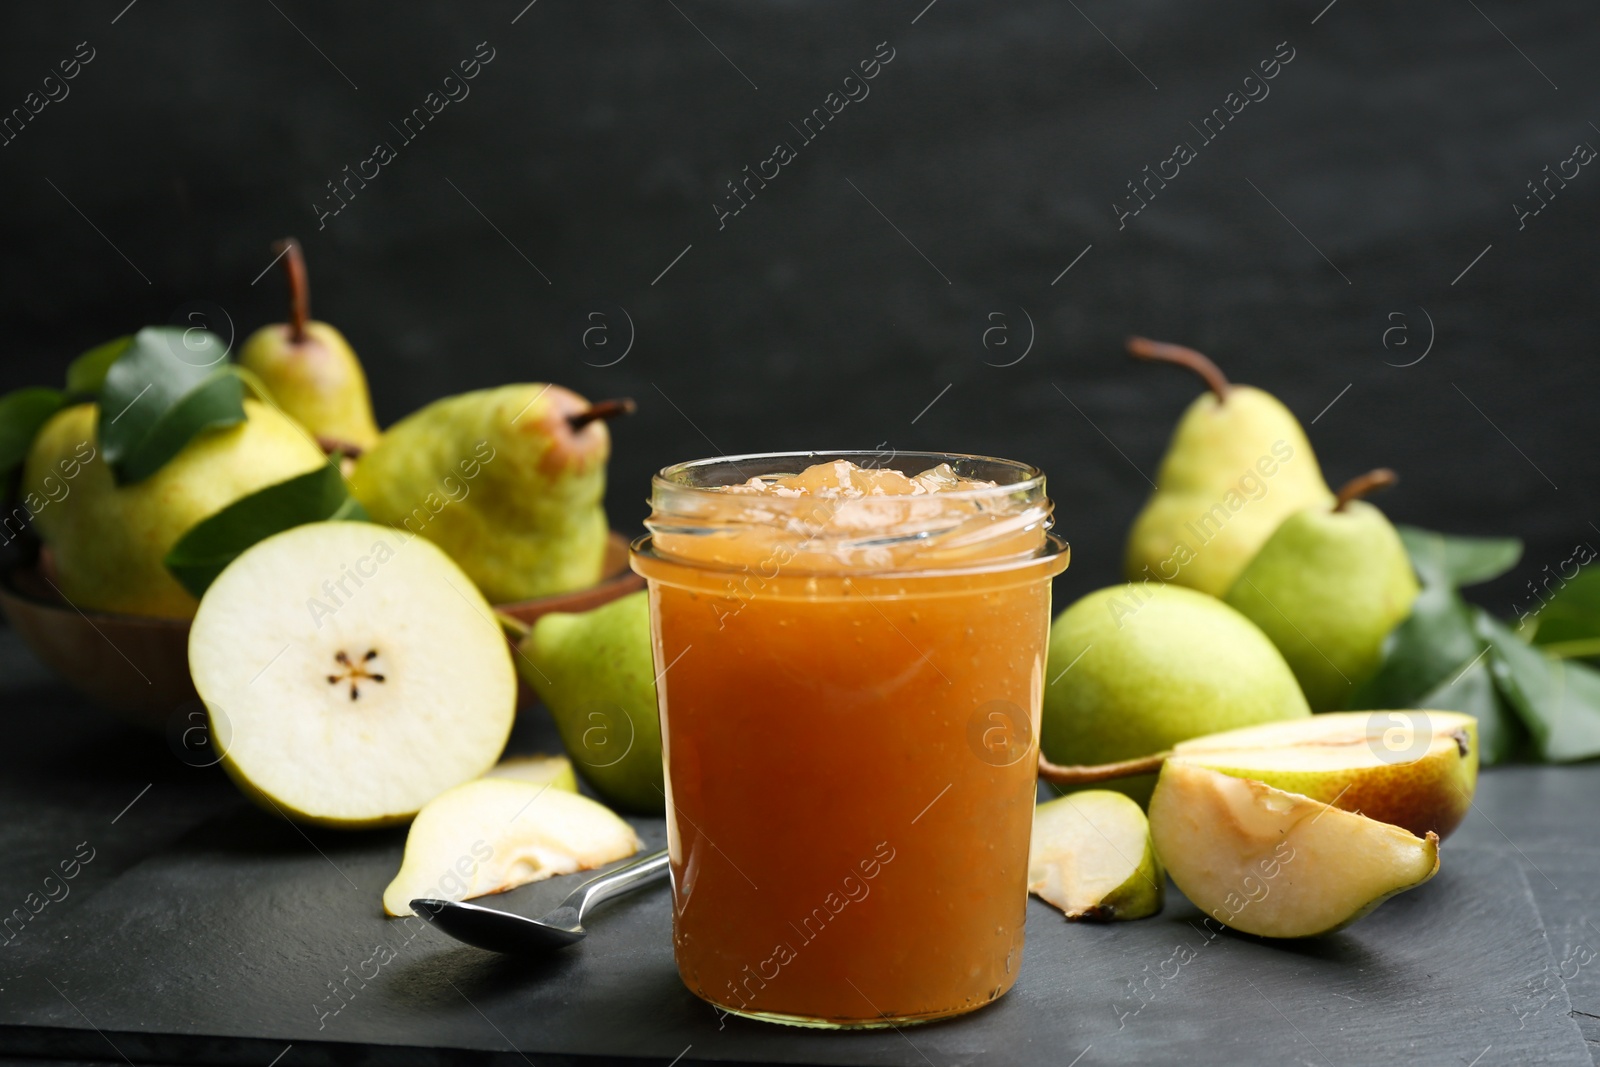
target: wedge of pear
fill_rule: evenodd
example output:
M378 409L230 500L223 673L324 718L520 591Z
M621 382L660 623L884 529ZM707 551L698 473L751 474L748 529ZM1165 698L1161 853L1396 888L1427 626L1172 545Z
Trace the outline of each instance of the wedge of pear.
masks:
M598 867L636 853L642 844L631 826L599 803L563 789L505 777L487 777L455 787L435 798L419 812L408 833L401 868L383 893L383 907L388 916L414 915L410 902L418 898L459 900L491 894L555 876Z
M492 768L484 777L504 778L544 785L570 792L578 792L577 780L570 760L563 756L533 755L531 756L506 758Z
M1432 832L1442 839L1455 830L1471 808L1479 762L1476 718L1460 712L1411 710L1329 713L1294 722L1273 723L1214 734L1177 744L1173 756L1234 777L1249 778L1405 829L1420 837Z
M1089 790L1037 805L1030 844L1028 887L1031 892L1060 909L1069 920L1106 921L1140 919L1160 912L1164 900L1165 875L1155 856L1144 811L1126 795L1108 790Z
M287 273L290 291L290 321L261 327L245 341L237 361L266 387L274 403L318 438L325 448L356 452L372 447L379 438L363 366L342 333L327 323L309 320L309 282L300 245L292 236L274 244Z
M93 404L78 404L58 412L40 431L29 450L22 479L23 492L48 501L33 517L35 529L50 552L57 588L76 608L145 616L189 618L198 604L166 568L163 558L189 529L236 500L265 487L317 469L326 459L301 428L273 408L253 400L244 400L245 422L199 432L180 452L149 477L132 484L118 485L97 444L98 408Z
M1132 337L1127 346L1135 357L1183 365L1199 374L1211 389L1193 402L1178 423L1158 471L1154 491L1130 530L1125 557L1126 576L1133 581L1173 582L1221 597L1282 521L1304 507L1329 504L1333 498L1303 429L1290 411L1273 396L1257 388L1231 384L1214 363L1193 349Z
M1230 776L1173 756L1164 765L1148 810L1155 851L1178 888L1202 911L1238 931L1264 937L1298 938L1330 933L1360 918L1392 896L1426 882L1439 869L1438 838L1431 832L1421 839L1405 830L1252 780Z
M1397 531L1379 509L1359 498L1374 489L1395 483L1393 471L1379 468L1344 485L1331 506L1316 504L1289 515L1263 545L1226 594L1226 601L1257 624L1276 644L1295 673L1314 712L1345 707L1354 691L1374 674L1381 662L1384 639L1410 612L1420 590L1409 557Z

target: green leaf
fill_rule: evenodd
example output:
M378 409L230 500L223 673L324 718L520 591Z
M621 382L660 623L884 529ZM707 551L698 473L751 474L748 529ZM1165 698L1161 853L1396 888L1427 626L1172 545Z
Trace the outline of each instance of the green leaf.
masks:
M66 374L66 391L77 397L92 398L98 395L110 367L126 350L133 342L133 336L123 336L94 347L78 357L68 366Z
M1390 709L1421 706L1416 702L1458 673L1485 648L1485 641L1474 631L1472 611L1455 590L1446 584L1425 585L1415 602L1410 616L1392 631L1385 642L1383 659L1375 675L1358 689L1348 706L1354 709Z
M149 327L140 330L106 371L99 397L100 408L99 437L103 454L120 484L140 481L161 467L204 429L244 421L241 384L226 363L226 348L220 338L201 330Z
M1600 756L1600 672L1580 664L1562 662L1525 643L1516 633L1486 613L1480 612L1477 619L1479 631L1491 646L1491 667L1497 685L1516 709L1532 735L1541 757L1550 761L1571 761Z
M228 368L223 368L168 408L114 470L118 471L122 483L135 483L148 477L184 448L186 444L202 430L243 422L242 383Z
M1533 640L1553 655L1600 656L1600 568L1579 569L1571 579L1557 578L1563 582L1547 599L1536 599L1527 617L1536 623ZM1591 554L1586 562L1595 558Z
M1517 754L1523 745L1527 732L1496 684L1490 665L1493 653L1468 663L1463 669L1436 688L1418 698L1412 706L1423 709L1456 711L1472 715L1477 719L1481 763L1485 765L1501 762Z
M1521 559L1523 544L1518 538L1487 538L1452 535L1402 525L1397 527L1415 569L1425 585L1465 586L1487 581L1508 572Z
M65 397L60 391L41 387L29 387L14 391L0 398L0 482L25 460L34 438L43 425L61 408Z
M201 597L217 575L243 551L267 537L299 525L326 520L368 520L367 513L351 495L337 468L330 463L316 470L264 488L235 501L190 529L167 554L164 561L171 574L194 596Z

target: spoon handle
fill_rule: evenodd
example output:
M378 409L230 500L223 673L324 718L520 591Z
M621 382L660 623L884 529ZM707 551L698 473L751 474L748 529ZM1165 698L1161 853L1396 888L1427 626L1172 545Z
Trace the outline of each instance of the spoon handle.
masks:
M562 903L561 908L572 907L577 911L580 924L586 911L600 902L631 891L667 876L669 872L669 853L663 849L622 867L589 880L572 892Z

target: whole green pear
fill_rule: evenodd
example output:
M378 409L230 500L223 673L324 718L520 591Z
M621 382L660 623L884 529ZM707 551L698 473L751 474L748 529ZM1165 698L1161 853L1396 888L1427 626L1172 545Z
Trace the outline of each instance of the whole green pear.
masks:
M1052 623L1042 713L1041 752L1050 762L1067 765L1116 762L1163 752L1183 740L1237 727L1308 716L1311 711L1284 657L1260 629L1222 601L1181 586L1151 582L1113 586L1088 594L1062 612ZM1156 776L1149 774L1106 783L1142 803L1148 801Z
M549 613L538 619L520 644L519 673L551 711L573 765L586 782L610 804L639 814L661 814L664 810L662 749L651 643L648 594L642 590L585 613Z
M1155 489L1131 528L1126 550L1125 571L1128 580L1171 582L1222 597L1273 531L1288 516L1306 507L1331 503L1333 497L1300 424L1286 407L1264 390L1231 384L1211 361L1191 349L1133 338L1129 350L1141 358L1178 363L1200 373L1211 389L1195 400L1179 421L1156 476Z
M436 401L395 424L359 460L350 478L352 492L373 518L435 541L463 568L492 603L506 603L587 587L600 579L609 528L602 504L610 439L604 419L625 406L592 405L573 391L555 385L519 384L461 394Z
M187 618L194 614L198 603L168 571L163 558L190 528L245 495L320 467L327 460L299 425L270 407L247 398L244 422L202 431L154 474L136 483L119 486L98 450L96 404L78 404L56 414L37 434L25 463L21 492L40 539L48 549L58 589L78 608L140 615Z
M1333 506L1312 506L1289 516L1266 542L1229 591L1225 600L1257 624L1283 653L1315 712L1343 708L1355 689L1378 669L1385 637L1408 616L1420 589L1399 533L1378 508L1356 497L1370 489L1394 482L1393 472L1379 469L1344 486Z
M361 364L341 332L324 322L309 321L309 294L305 267L298 242L291 238L277 244L289 277L291 302L289 322L263 326L247 339L238 356L238 364L256 376L270 393L274 403L318 438L333 446L346 445L362 451L375 444L380 434L373 415L367 381Z

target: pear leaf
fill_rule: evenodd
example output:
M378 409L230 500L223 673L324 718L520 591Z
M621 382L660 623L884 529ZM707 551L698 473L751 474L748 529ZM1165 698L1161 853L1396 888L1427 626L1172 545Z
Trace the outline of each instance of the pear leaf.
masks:
M138 482L150 476L185 447L190 440L203 430L230 425L243 421L243 388L241 380L227 368L222 368L168 408L113 470L121 484Z
M1491 667L1498 688L1514 706L1531 733L1541 758L1560 763L1600 756L1600 672L1581 664L1564 662L1534 648L1498 620L1480 610L1476 620L1479 633L1490 643Z
M140 481L161 467L204 429L241 422L245 418L240 381L226 363L227 349L222 340L205 330L147 327L139 331L106 370L99 395L100 419L98 430L102 452L120 485Z
M1521 559L1523 544L1518 538L1487 538L1445 534L1398 524L1397 529L1415 568L1424 585L1466 586L1490 580L1508 572Z
M1563 584L1530 615L1536 624L1532 640L1552 655L1581 657L1600 656L1600 568L1581 569L1570 579L1563 578ZM1595 558L1592 553L1582 562L1587 563Z
M1493 652L1467 663L1457 672L1436 688L1416 699L1412 706L1431 710L1456 711L1472 715L1477 719L1481 762L1486 766L1502 762L1518 754L1523 748L1527 732L1498 686L1492 669Z
M97 396L103 385L108 370L133 342L133 336L127 335L101 344L83 353L69 364L66 374L66 391L75 397L90 398Z
M39 430L62 406L65 398L60 391L41 387L30 387L16 390L0 398L0 482L25 460L34 438Z
M171 573L194 597L201 597L217 575L243 551L267 537L299 525L326 520L368 521L367 513L351 495L337 468L331 462L311 472L271 485L239 499L192 527L172 548L163 561Z
M1474 631L1472 610L1448 584L1430 584L1423 587L1414 604L1411 615L1391 632L1385 640L1383 659L1377 671L1354 693L1348 706L1352 709L1392 709L1418 706L1418 700L1454 676L1483 651L1486 642Z

